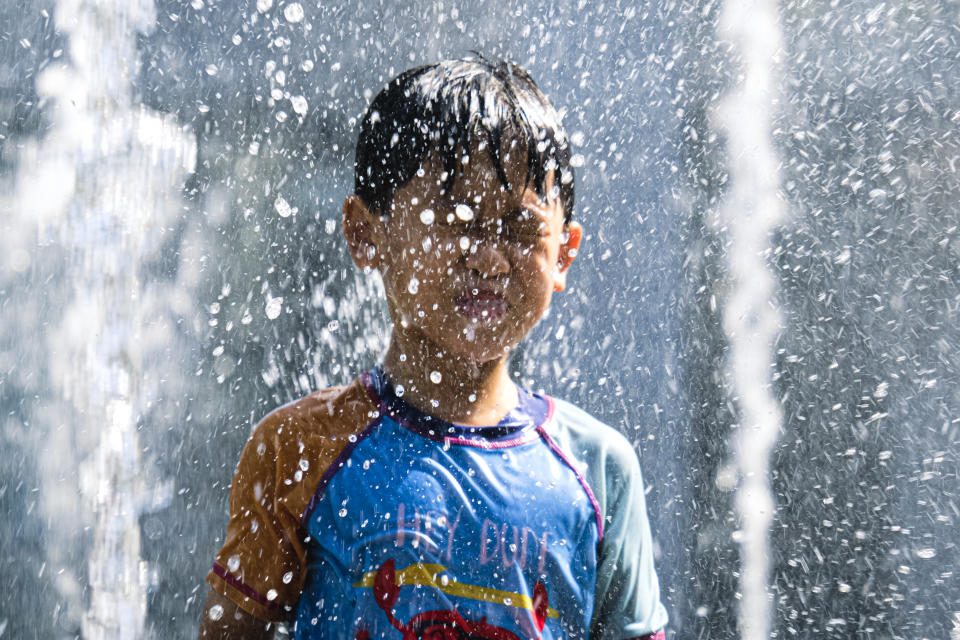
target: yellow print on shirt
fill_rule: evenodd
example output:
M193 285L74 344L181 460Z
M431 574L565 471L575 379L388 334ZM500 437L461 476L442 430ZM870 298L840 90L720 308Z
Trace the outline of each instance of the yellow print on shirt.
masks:
M448 571L445 566L438 564L414 563L395 573L395 586L431 586L448 595L481 601L494 603L534 611L534 602L529 596L522 594L458 582L445 575ZM365 587L370 588L374 587L377 571L366 572L362 580L353 584L355 588ZM560 614L552 607L548 607L547 614L549 618L557 618Z

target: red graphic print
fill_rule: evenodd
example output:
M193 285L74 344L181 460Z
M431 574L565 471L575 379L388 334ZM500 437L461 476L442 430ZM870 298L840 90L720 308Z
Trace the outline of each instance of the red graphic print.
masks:
M374 596L378 605L393 626L403 634L403 640L523 640L515 634L503 628L488 624L485 617L479 621L466 620L455 610L437 610L418 613L405 624L393 616L392 609L400 594L400 588L395 581L395 567L393 559L388 559L378 570L374 580ZM540 640L541 634L546 622L548 607L548 599L546 589L539 580L535 585L533 599L534 608L533 617L538 634L536 640Z

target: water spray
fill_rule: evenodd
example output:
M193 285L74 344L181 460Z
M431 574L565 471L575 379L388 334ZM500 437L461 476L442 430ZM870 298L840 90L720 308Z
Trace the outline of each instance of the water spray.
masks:
M731 287L722 322L730 345L726 366L726 381L738 407L739 423L733 448L740 483L735 502L740 522L741 570L740 631L744 640L767 640L771 631L771 606L768 586L770 558L768 534L775 506L769 479L769 457L781 427L781 410L772 388L772 367L774 346L782 321L775 303L776 278L769 268L771 235L785 217L785 208L779 196L778 160L772 138L773 122L778 102L779 79L776 62L783 46L776 1L770 0L726 1L720 16L718 28L720 38L730 43L742 69L735 86L719 105L715 118L726 136L730 186L720 210L720 222L727 236L727 266Z
M50 425L41 466L51 484L45 491L47 512L64 524L47 541L49 561L57 568L68 564L63 546L77 546L71 536L84 539L81 549L88 573L86 593L61 586L62 595L87 640L144 637L148 570L140 555L139 516L162 502L166 484L146 479L137 430L141 406L143 295L141 268L146 256L157 249L163 229L181 212L176 187L193 167L197 143L172 118L148 111L134 101L131 90L138 70L137 34L152 29L156 17L152 0L58 0L54 17L59 29L68 39L68 64L48 68L38 79L38 93L51 103L49 132L32 152L31 168L18 177L17 209L31 212L42 239L62 246L68 256L73 294L58 328L51 333L51 368L70 411L61 424ZM76 486L63 486L62 477L79 478L81 500L77 503ZM73 508L80 522L69 517Z

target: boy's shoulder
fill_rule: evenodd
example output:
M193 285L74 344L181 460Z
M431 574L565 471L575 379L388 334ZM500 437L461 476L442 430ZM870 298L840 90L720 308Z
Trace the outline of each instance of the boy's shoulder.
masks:
M582 409L564 400L552 398L555 407L554 416L549 434L560 448L571 457L571 461L583 475L593 491L602 511L606 514L608 505L614 502L621 491L633 485L643 487L637 451L633 443L619 431L601 421Z
M313 490L328 470L377 419L379 414L360 378L347 385L320 390L277 408L261 420L255 427L241 457L237 472L250 474L263 473L276 477L297 480L291 487L277 489L277 494L290 493L286 498L292 504L309 500Z
M562 438L577 448L579 453L602 454L612 456L616 462L625 463L636 461L637 457L633 444L621 432L598 419L586 411L571 403L557 398L551 398L555 407L554 415L558 438Z
M279 407L268 414L253 429L252 440L280 439L284 441L301 438L339 439L361 431L377 418L376 407L369 396L360 378L348 384L316 391Z

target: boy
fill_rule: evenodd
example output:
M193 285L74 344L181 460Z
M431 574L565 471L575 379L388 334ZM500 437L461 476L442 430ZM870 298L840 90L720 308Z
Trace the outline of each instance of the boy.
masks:
M269 621L294 620L296 638L373 639L662 638L666 614L659 597L638 462L631 446L622 436L571 405L518 388L508 376L508 355L541 318L554 292L562 291L583 232L571 218L574 194L569 142L558 115L526 72L514 64L478 59L451 60L410 70L393 80L372 102L363 121L356 154L355 191L343 204L343 228L352 258L360 269L380 271L394 328L383 363L345 387L319 391L275 411L257 426L241 457L232 487L226 540L208 577L210 588L200 638L271 638Z

